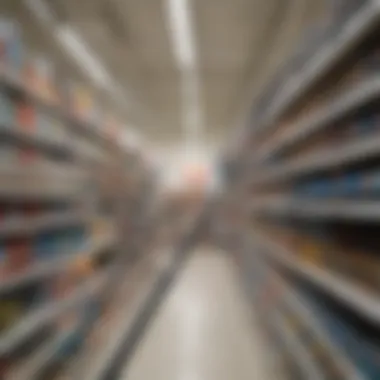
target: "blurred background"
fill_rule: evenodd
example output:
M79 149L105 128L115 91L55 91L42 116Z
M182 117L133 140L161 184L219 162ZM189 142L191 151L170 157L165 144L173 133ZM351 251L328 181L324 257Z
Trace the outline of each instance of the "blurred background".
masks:
M380 0L0 0L0 379L9 380L148 380L225 380L240 379L380 380L380 255L380 200L380 114L378 110L380 95Z

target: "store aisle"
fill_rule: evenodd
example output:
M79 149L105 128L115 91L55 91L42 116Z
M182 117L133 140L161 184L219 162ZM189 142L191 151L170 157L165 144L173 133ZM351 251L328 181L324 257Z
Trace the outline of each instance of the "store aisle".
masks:
M232 262L223 252L203 249L196 252L172 289L168 297L160 309L156 318L148 329L129 366L124 373L123 380L230 380L234 379L245 380L267 380L272 378L266 370L268 366L258 330L255 330L238 283Z

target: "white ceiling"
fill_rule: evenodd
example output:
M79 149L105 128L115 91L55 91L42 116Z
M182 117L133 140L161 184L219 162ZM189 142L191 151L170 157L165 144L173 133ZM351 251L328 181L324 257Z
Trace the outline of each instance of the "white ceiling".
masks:
M205 141L224 139L246 114L253 100L299 41L305 27L315 19L323 8L325 1L304 0L190 0L200 79L200 102L204 116ZM128 105L121 110L128 119L128 123L135 125L148 140L166 144L176 143L182 139L179 71L176 65L165 15L164 0L45 0L59 21L75 26L127 95ZM73 75L83 76L49 37L46 32L42 33L20 0L2 0L1 5L22 21L28 41L34 46L46 50L60 62L61 68Z

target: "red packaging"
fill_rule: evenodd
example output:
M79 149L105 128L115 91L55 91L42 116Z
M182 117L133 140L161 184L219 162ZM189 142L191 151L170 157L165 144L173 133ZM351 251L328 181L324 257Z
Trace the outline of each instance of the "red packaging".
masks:
M7 259L7 270L10 274L17 273L24 271L27 267L31 265L32 261L32 243L30 239L15 239L11 240L5 244L5 248Z
M16 112L17 122L20 128L25 132L35 132L36 128L36 111L34 107L29 104L24 102L21 102L16 105Z
M36 150L24 148L19 151L19 162L22 164L27 164L34 163L37 159L38 155Z

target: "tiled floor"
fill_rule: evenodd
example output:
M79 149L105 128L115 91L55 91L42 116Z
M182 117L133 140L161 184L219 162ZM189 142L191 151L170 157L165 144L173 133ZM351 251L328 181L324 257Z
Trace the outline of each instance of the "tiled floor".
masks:
M194 255L172 289L168 297L160 309L156 318L148 329L135 355L122 378L126 380L218 380L272 380L268 370L267 360L258 329L251 320L230 259L223 252L208 250L198 250Z

